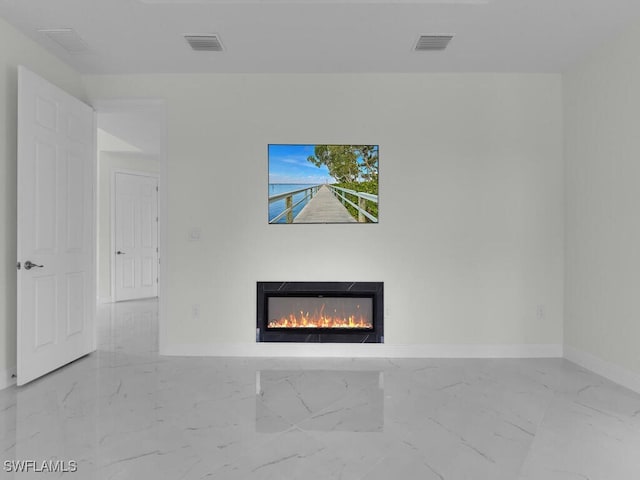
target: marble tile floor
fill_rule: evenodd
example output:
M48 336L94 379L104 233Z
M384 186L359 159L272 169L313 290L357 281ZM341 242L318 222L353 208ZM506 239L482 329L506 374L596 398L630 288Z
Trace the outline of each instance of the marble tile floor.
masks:
M0 479L44 478L193 480L198 479L335 480L631 480L640 479L640 396L562 359L482 360L422 359L328 359L159 357L157 353L157 302L140 300L100 308L98 351L22 388L11 387L0 392ZM15 473L7 471L5 460L54 461L77 462L76 473Z

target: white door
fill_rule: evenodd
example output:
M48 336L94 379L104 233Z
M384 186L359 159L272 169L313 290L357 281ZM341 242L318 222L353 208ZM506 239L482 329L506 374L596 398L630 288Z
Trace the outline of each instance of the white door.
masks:
M158 182L156 177L122 173L116 173L114 183L115 212L114 225L114 254L115 300L119 301L153 297L157 297L158 277L158 199L157 190Z
M18 196L17 250L18 258L17 285L17 384L22 385L95 350L95 311L94 182L95 138L94 113L91 108L23 67L18 68Z

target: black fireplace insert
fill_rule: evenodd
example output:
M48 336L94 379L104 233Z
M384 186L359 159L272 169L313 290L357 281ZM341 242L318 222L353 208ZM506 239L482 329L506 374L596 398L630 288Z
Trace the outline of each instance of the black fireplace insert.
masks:
M383 282L257 282L257 330L256 341L261 342L302 342L325 343L383 343Z

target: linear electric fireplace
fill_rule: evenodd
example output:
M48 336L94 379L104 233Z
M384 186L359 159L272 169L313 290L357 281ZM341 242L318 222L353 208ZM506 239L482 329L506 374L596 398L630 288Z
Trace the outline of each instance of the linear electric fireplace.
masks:
M257 282L257 342L303 342L326 343L383 343L383 282Z

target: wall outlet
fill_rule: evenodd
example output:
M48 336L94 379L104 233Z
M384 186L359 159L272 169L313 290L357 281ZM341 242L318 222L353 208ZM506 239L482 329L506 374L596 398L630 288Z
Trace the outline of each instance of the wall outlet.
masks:
M545 309L544 305L540 304L536 306L536 316L537 320L544 320L546 315Z
M200 305L198 304L193 304L191 310L191 315L192 319L199 319L200 315Z

